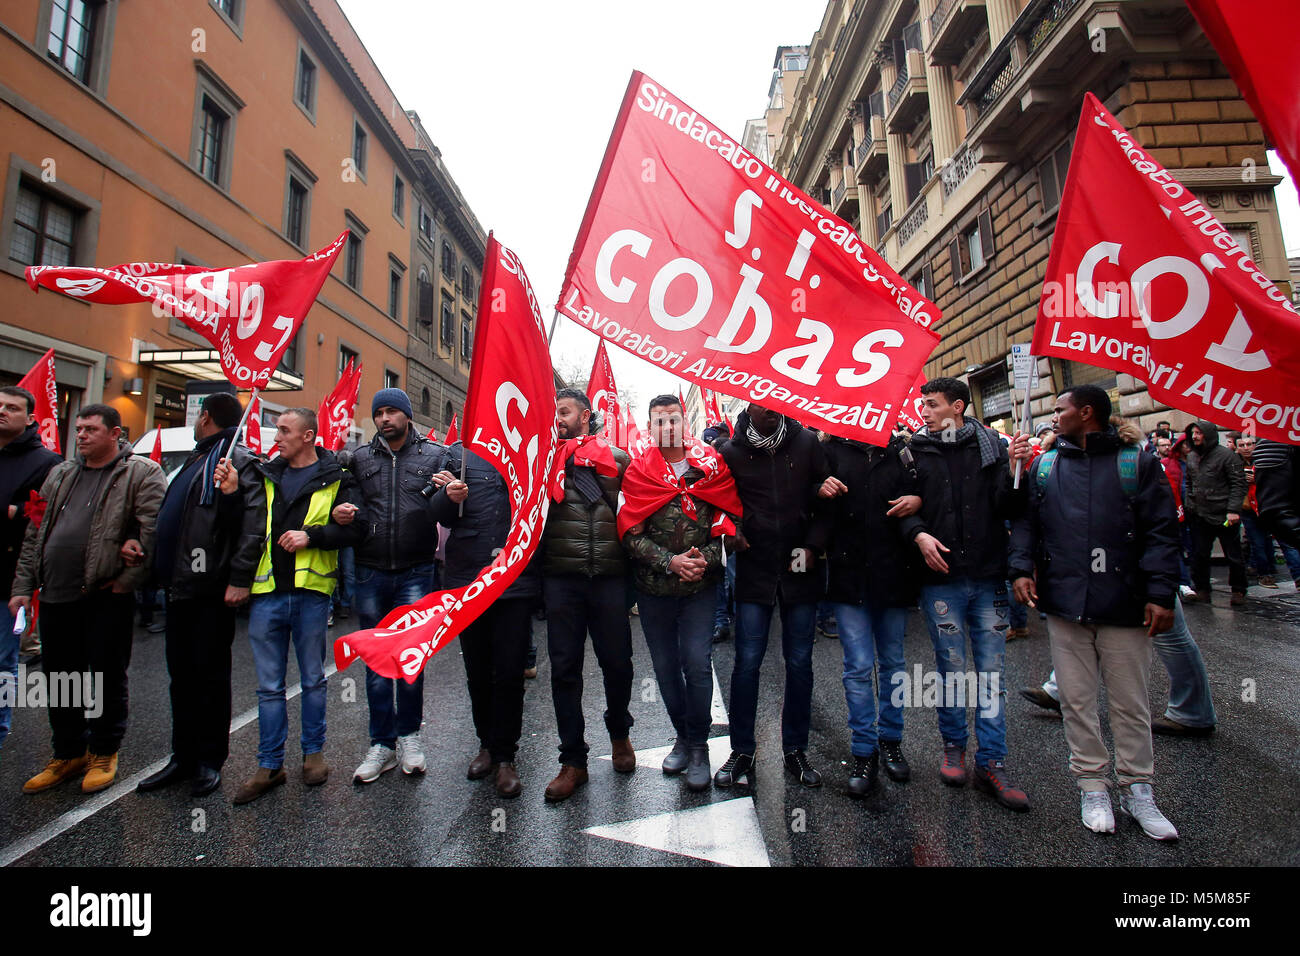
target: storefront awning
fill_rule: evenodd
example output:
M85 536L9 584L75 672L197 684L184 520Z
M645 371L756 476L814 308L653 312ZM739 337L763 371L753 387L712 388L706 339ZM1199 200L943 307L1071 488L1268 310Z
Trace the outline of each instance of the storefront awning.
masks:
M203 381L225 381L220 361L220 354L217 350L185 349L186 350L143 351L139 354L138 363L143 366L165 369L185 378ZM277 369L273 373L269 382L263 391L288 391L303 390L304 378L296 373Z

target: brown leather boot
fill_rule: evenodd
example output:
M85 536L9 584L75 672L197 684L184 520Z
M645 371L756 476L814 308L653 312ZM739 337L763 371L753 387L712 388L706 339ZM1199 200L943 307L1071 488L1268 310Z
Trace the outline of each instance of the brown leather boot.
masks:
M24 793L31 794L47 790L67 780L85 773L89 764L89 753L76 758L64 759L52 757L44 769L25 783L22 789Z
M506 762L497 765L495 785L498 794L507 798L516 798L522 790L520 777L513 763Z
M493 768L493 763L489 751L485 748L479 751L477 755L470 763L467 772L467 779L472 780L478 780L486 777Z
M242 784L231 802L237 805L247 804L272 789L285 783L287 778L285 771L281 767L275 770L259 767L254 776Z
M1232 591L1230 599L1230 606L1235 607L1246 605L1246 596L1245 592L1237 591Z
M303 783L309 786L317 786L325 783L328 777L329 768L321 752L304 755L303 768Z
M628 737L620 740L612 740L612 758L613 768L619 773L633 773L636 768L636 755Z
M586 769L568 765L562 765L560 772L546 787L544 796L547 802L559 802L569 798L578 787L584 785L588 782L588 773Z

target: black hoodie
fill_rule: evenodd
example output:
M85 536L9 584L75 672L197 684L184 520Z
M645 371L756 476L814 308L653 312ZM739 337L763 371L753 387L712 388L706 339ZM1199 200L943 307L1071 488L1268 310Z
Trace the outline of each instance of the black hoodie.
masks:
M8 601L28 519L24 516L23 509L33 491L38 492L50 470L63 459L55 453L45 448L40 439L38 423L27 427L21 435L0 449L0 570L0 585L4 591L4 601ZM11 504L17 508L14 518L9 517L8 508Z
M1213 524L1222 525L1228 513L1241 514L1249 487L1240 455L1219 444L1218 427L1208 421L1199 421L1187 427L1186 436L1190 450L1187 459L1187 492L1184 499L1187 512ZM1204 437L1202 449L1198 450L1192 440L1191 427L1199 427Z

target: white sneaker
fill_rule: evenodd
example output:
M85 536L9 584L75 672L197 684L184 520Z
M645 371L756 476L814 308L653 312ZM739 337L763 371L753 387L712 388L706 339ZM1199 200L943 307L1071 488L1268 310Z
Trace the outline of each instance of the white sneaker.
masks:
M363 761L357 768L354 774L354 782L369 783L379 778L381 774L395 768L398 764L396 751L382 744L375 744L370 747Z
M397 738L397 756L404 774L422 773L426 772L426 759L421 747L418 733Z
M1195 590L1191 587L1187 585L1180 585L1180 593L1183 599L1196 594Z
M1115 833L1115 823L1110 796L1108 789L1099 791L1082 791L1081 810L1082 822L1085 827L1097 833Z
M1151 785L1137 783L1121 788L1120 808L1122 812L1134 819L1148 836L1158 840L1176 840L1180 837L1173 824L1160 812L1155 803Z

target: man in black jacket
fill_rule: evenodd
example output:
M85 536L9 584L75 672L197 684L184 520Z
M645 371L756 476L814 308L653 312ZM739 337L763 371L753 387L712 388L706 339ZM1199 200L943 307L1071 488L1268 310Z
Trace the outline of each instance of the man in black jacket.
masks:
M1275 441L1260 439L1257 444L1254 456L1256 483L1256 497L1261 525L1285 545L1300 549L1300 447L1286 445Z
M901 783L910 779L910 768L902 752L903 711L896 692L907 680L904 662L905 609L916 605L918 573L899 526L900 518L916 513L922 501L915 493L915 469L905 438L896 435L885 449L833 436L825 445L830 469L848 491L824 504L827 520L818 522L813 545L824 548L828 565L827 601L833 609L844 654L843 676L854 760L848 783L848 795L861 798L875 789L881 755L890 778ZM877 726L877 698L873 680L878 669L879 730Z
M11 726L12 709L5 701L11 699L16 688L20 636L14 633L15 620L8 608L14 576L31 510L31 496L39 490L49 472L61 459L41 443L40 425L34 417L35 397L25 389L14 386L0 387L0 509L0 584L4 589L0 618L0 747L4 743Z
M1020 812L1030 809L1025 792L1011 784L1006 768L1005 691L1002 686L1006 634L1010 621L1006 582L1007 531L1004 524L1024 507L1025 481L1017 491L1012 484L1015 460L1029 457L1028 436L1019 435L1006 447L997 433L965 415L971 397L965 382L941 376L922 385L922 416L927 426L913 437L910 446L917 466L921 511L902 520L903 536L916 545L923 560L921 599L935 650L937 673L943 677L943 701L937 709L944 750L940 774L944 784L963 787L970 776L966 763L968 732L966 705L978 702L974 781L977 788L993 795L1001 805ZM966 643L969 638L975 667L974 675L965 672Z
M378 431L373 441L355 451L350 466L366 509L363 542L355 547L355 604L361 629L373 628L396 607L412 604L437 588L435 553L439 536L428 490L453 478L442 469L446 448L419 435L412 424L413 411L407 394L397 387L378 390L372 401L372 418ZM370 748L354 774L354 782L369 783L400 764L404 774L424 773L427 763L418 738L423 714L424 670L411 682L383 677L366 667ZM345 503L335 507L335 518L342 523L353 521L357 507Z
M737 556L736 593L737 627L729 713L732 754L715 776L716 786L726 788L752 772L756 747L755 728L759 678L773 612L780 609L786 677L782 714L782 742L786 768L807 787L821 786L821 774L810 765L806 753L810 723L813 673L811 660L817 604L826 590L824 572L813 544L814 506L818 496L833 497L844 489L830 474L822 445L799 422L752 403L738 417L735 435L723 444L720 452L735 480L744 512Z
M1191 448L1187 459L1185 509L1193 543L1192 566L1192 584L1196 593L1185 597L1187 603L1198 601L1211 604L1210 558L1215 541L1219 541L1229 566L1230 604L1235 607L1244 604L1247 585L1241 542L1240 512L1249 489L1241 457L1219 443L1218 428L1210 422L1198 421L1187 427L1186 436Z
M541 598L540 563L535 556L519 576L459 637L471 701L472 718L481 749L467 769L467 779L476 780L493 774L497 793L506 798L518 797L522 785L514 760L522 730L525 666L531 634L531 617ZM458 478L444 485L432 499L437 522L450 529L445 552L443 588L464 589L498 554L508 538L511 519L510 494L504 478L486 459L465 450L459 441L448 448L445 469L459 476L465 455L465 480Z
M588 632L604 678L606 706L604 721L611 741L613 768L627 774L636 769L636 757L628 735L633 722L629 709L633 677L631 634L627 611L627 559L617 532L616 512L622 476L631 458L601 437L588 435L592 411L586 394L568 387L557 392L557 425L564 460L563 497L551 505L543 535L543 574L552 692L560 741L560 772L545 788L546 801L563 801L588 780L582 704L584 655Z
M258 771L238 791L232 802L244 805L286 781L283 766L288 727L285 682L289 644L295 648L301 681L303 780L309 787L325 783L329 768L325 761L327 620L338 573L338 548L359 543L365 527L364 511L345 526L331 513L339 503L361 504L352 474L342 469L332 452L314 444L317 428L316 412L306 407L283 410L277 421L276 436L279 457L267 463L256 463L268 495L264 543L253 581L249 633L258 679L259 717Z
M220 770L227 758L231 708L231 658L236 608L248 600L266 526L266 498L263 483L248 449L238 441L230 452L234 473L230 494L217 488L217 468L230 445L243 412L235 395L222 392L205 397L194 430L196 445L180 472L173 478L160 508L152 563L153 587L167 589L165 650L169 675L173 725L171 758L164 768L137 784L138 792L147 792L185 780L192 780L192 794L201 797L220 785ZM226 478L231 470L223 467L221 477Z
M1158 462L1135 443L1125 444L1110 421L1111 402L1103 389L1083 384L1060 394L1053 413L1058 439L1054 448L1034 464L1027 513L1014 521L1011 566L1017 601L1045 610L1071 768L1081 792L1082 823L1095 832L1114 832L1114 820L1108 793L1110 756L1101 735L1098 714L1099 685L1105 680L1122 810L1136 820L1150 837L1162 840L1178 839L1177 831L1156 807L1150 783L1154 772L1148 687L1151 662L1151 638L1172 628L1179 581L1177 513L1169 484Z

